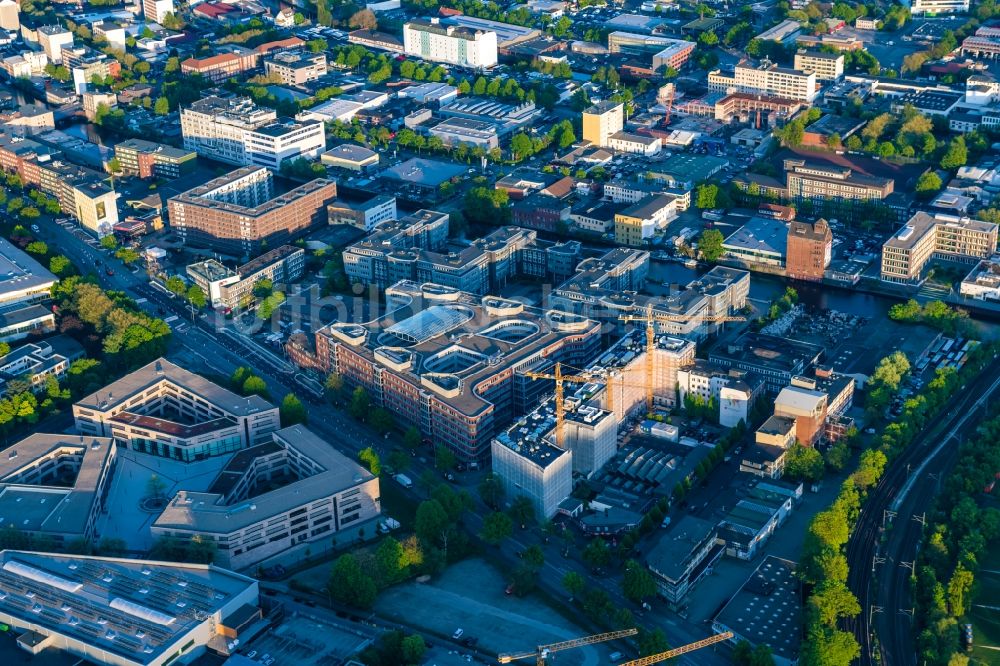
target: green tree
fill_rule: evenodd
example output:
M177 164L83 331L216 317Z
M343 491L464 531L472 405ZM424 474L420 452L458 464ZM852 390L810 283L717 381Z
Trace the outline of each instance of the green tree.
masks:
M247 378L242 387L242 394L247 396L252 395L258 395L262 397L267 398L269 394L267 388L266 382L261 377L255 376L251 376Z
M170 106L169 101L166 97L159 97L154 104L153 110L155 114L159 116L163 116L169 114L170 110Z
M927 171L919 177L915 187L916 194L920 197L926 199L932 198L941 188L943 184L941 179L935 171Z
M201 287L196 284L192 284L187 291L187 297L189 302L195 307L201 309L207 304L207 299L205 294Z
M505 492L503 484L499 477L492 473L488 473L480 483L478 487L478 491L481 498L486 505L497 511L503 503Z
M306 408L299 398L293 393L288 393L283 399L279 409L282 428L297 424L306 424L308 419Z
M41 241L33 241L26 246L25 249L28 253L33 254L40 255L44 255L48 253L48 247L46 243Z
M861 611L858 600L843 582L831 582L827 581L820 584L808 599L809 609L816 621L829 628L836 628L838 620L845 618L855 618Z
M583 591L586 585L584 578L578 573L574 571L569 571L562 577L562 587L569 593L571 597L578 597Z
M825 463L820 452L813 448L796 443L791 447L786 455L785 474L788 478L813 482L821 480L825 470Z
M941 168L951 170L959 168L967 163L968 155L966 144L964 137L959 136L952 139L945 153L942 157L940 163Z
M361 387L356 387L352 394L348 409L348 414L357 420L362 421L368 417L371 404L371 399L367 392Z
M271 318L285 300L284 292L276 291L261 302L258 307L256 313L257 318L263 321Z
M393 584L402 580L406 573L406 566L404 562L405 553L402 544L390 536L386 536L379 544L374 555L378 575L377 579L385 586Z
M714 262L721 258L725 251L723 247L724 238L721 232L716 229L705 229L699 237L698 245L698 249L702 257L707 261Z
M404 662L408 665L418 665L423 663L423 659L427 649L427 647L422 636L415 634L404 638L401 645L401 651Z
M697 187L696 202L697 207L703 209L709 209L716 208L719 189L717 185L710 183L702 183Z
M352 554L344 554L337 559L333 567L327 588L331 596L339 602L363 609L371 608L377 596L377 587L371 577L364 573L357 559Z
M582 560L592 568L606 567L611 561L611 552L606 542L600 537L594 537L588 544L582 553Z
M514 522L523 526L535 520L536 515L534 506L530 499L522 495L518 495L512 502L509 512L511 517Z
M409 426L405 432L403 438L404 445L411 451L415 451L422 445L422 436L419 430L414 426Z
M638 648L640 656L649 656L661 653L671 649L664 633L661 629L657 628L652 630L640 630L637 640Z
M186 294L187 286L182 278L178 276L171 276L166 280L165 287L172 293L181 296ZM104 238L111 238L111 249L114 249L114 241L111 236L107 236ZM106 245L103 238L102 240L102 246Z
M367 447L358 452L359 460L368 468L370 472L376 476L379 476L381 472L381 461L376 451L371 447Z
M439 545L448 531L451 521L447 512L437 500L431 499L422 502L418 505L415 517L414 528L418 538L424 545Z
M486 543L496 546L512 534L513 525L511 519L506 514L499 512L492 512L486 516L483 522L483 527L480 536Z
M121 261L127 266L130 266L138 261L142 257L135 249L122 247L115 251L115 257ZM187 292L190 293L190 288Z
M860 655L860 646L852 633L826 627L819 626L810 630L808 636L802 645L799 663L803 666L848 666Z
M51 258L49 264L49 270L59 277L65 277L73 272L73 268L72 264L68 258L62 255L56 255Z
M652 576L645 567L635 560L629 560L625 563L622 587L623 594L631 601L639 604L643 599L654 596L656 592L656 585Z
M390 412L383 408L379 407L372 410L369 416L369 425L379 434L384 435L390 433L395 427L395 420Z
M435 447L435 465L440 471L448 472L454 469L457 464L457 459L455 455L448 447L439 444L439 445Z

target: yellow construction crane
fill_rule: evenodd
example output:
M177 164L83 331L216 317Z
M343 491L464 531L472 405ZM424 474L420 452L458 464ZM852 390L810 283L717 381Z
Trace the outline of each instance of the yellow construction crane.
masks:
M729 639L733 637L733 633L727 631L693 643L661 653L622 663L618 666L646 666L659 663L674 657L697 650Z
M528 371L524 374L533 380L542 379L550 379L555 381L556 435L556 444L558 448L565 449L563 442L563 424L565 411L564 404L564 382L583 383L602 379L599 375L585 372L577 375L565 375L562 371L562 363L556 362L553 374Z
M627 314L619 316L620 320L626 323L639 322L644 322L646 326L645 386L646 392L647 412L653 412L653 378L655 343L655 337L654 322L685 322L695 320L718 323L723 322L737 322L746 321L745 317L739 316L717 315L682 315L659 313L655 312L651 303L642 314Z
M508 664L514 661L535 657L537 666L544 666L546 659L550 653L618 639L636 635L638 630L634 628L589 636L551 644L538 646L535 651L520 653L499 654L498 659L500 664Z

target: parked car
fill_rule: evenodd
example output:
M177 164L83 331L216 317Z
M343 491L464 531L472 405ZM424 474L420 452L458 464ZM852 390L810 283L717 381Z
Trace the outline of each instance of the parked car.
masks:
M462 628L458 628L453 634L452 638L454 639L452 640L458 640L464 635L464 631Z

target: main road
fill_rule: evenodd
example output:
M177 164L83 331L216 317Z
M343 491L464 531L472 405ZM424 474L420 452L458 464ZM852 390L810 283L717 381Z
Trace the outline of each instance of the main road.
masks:
M913 609L909 584L920 543L923 520L932 506L942 479L956 463L960 443L972 434L986 411L990 397L1000 386L1000 363L996 356L977 377L961 387L945 415L919 434L888 469L879 483L871 492L847 546L847 556L850 569L848 585L860 601L862 613L847 626L853 631L862 648L861 665L890 664L894 666L916 666L917 662L913 632ZM893 529L884 529L891 521Z

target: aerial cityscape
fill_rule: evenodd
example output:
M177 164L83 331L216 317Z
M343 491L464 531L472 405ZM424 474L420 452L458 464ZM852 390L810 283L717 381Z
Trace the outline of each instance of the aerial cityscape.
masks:
M562 666L1000 666L1000 5L994 0L523 0L0 0L0 662L41 666L445 666L511 664Z

